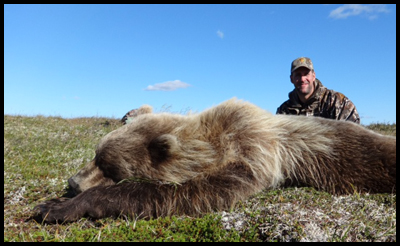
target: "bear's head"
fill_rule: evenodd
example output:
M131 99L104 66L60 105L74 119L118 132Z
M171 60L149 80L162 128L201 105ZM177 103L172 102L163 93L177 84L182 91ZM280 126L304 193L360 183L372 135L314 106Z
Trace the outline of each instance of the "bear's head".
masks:
M137 111L134 119L130 119L129 124L117 129L103 137L97 147L95 158L87 164L76 174L68 180L70 187L75 194L80 193L92 187L112 185L130 177L144 175L139 172L140 168L135 168L135 162L131 159L142 160L143 165L146 162L160 163L168 158L173 148L177 145L175 136L165 134L154 138L147 142L148 137L147 127L144 122L148 122L149 120L140 119L143 115L152 113L152 107L147 105L143 105ZM137 123L136 119L140 120Z
M205 166L207 166L215 160L208 158L204 158L205 151L208 156L215 156L213 148L205 141L186 137L184 136L189 134L193 137L192 127L188 127L191 131L185 131L183 126L188 124L187 116L178 115L167 113L154 114L148 106L142 106L138 111L143 113L138 115L128 124L117 129L103 137L97 147L95 158L76 174L68 180L70 187L77 194L92 187L101 185L103 186L116 184L122 180L135 178L142 179L147 179L165 182L181 183L197 175L199 170L203 170Z

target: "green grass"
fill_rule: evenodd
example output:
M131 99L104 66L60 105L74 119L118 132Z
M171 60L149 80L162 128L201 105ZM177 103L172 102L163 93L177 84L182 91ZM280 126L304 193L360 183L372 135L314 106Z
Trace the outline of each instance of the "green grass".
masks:
M33 220L27 220L32 214L32 208L43 201L62 196L67 189L67 179L86 163L93 158L96 145L104 135L122 125L117 119L103 118L85 118L65 119L58 117L46 117L40 116L32 117L4 115L4 241L165 241L197 242L218 241L396 241L396 194L355 194L347 196L335 196L309 188L293 188L264 191L236 205L234 209L220 213L206 214L202 218L180 217L169 217L152 220L141 220L123 217L116 219L107 218L93 221L85 218L73 223L49 225L37 223ZM365 126L382 134L396 135L396 124L377 124Z

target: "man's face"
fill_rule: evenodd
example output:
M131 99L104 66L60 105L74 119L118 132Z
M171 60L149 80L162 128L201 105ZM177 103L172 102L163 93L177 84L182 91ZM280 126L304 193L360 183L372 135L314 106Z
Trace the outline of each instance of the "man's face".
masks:
M307 99L311 96L314 91L315 87L314 82L316 77L315 76L315 72L305 67L300 67L293 72L290 77L291 81L293 84L299 96L303 96L306 100Z

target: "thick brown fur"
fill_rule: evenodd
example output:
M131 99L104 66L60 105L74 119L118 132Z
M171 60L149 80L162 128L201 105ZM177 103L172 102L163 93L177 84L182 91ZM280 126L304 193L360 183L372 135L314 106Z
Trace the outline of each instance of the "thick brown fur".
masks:
M308 186L335 194L346 194L355 192L388 193L396 193L396 138L378 134L354 123L313 117L273 115L252 104L234 98L201 113L186 116L167 113L144 113L128 124L106 135L99 143L94 160L69 180L70 185L79 195L67 201L52 200L35 207L39 217L48 222L73 221L85 216L99 218L124 214L146 218L173 215L183 215L198 216L204 213L228 209L236 203L264 189L270 189L285 185Z

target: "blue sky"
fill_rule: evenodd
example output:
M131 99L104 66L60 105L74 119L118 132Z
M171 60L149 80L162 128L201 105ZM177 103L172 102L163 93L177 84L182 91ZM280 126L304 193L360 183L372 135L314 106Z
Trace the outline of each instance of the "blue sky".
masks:
M286 100L293 86L290 82L290 64L296 57L305 56L312 58L317 78L327 87L343 93L353 101L359 112L362 124L379 123L396 123L396 4L381 4L325 5L321 4L301 5L268 5L4 5L4 114L58 116L67 118L99 116L121 118L126 112L143 104L149 104L157 111L168 110L174 112L201 111L234 97L251 102L273 113L280 104Z

